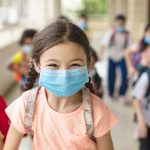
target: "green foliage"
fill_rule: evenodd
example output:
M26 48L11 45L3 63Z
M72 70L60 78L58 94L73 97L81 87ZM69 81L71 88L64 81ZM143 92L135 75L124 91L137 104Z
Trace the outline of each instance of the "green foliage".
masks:
M77 12L80 14L84 14L89 15L98 14L102 14L106 13L106 0L82 0L83 8Z

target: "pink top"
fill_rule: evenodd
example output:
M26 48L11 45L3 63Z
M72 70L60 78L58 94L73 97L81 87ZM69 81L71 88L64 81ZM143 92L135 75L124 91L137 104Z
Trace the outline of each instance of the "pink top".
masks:
M33 124L34 135L32 147L33 150L42 150L40 149L49 150L47 149L56 150L67 150L65 149L74 150L97 150L96 145L86 134L86 126L83 109L83 105L81 105L78 109L71 113L67 113L65 114L56 112L49 106L46 98L45 89L41 88L38 95L37 100L35 114ZM96 137L100 137L106 134L112 127L116 122L116 119L110 110L104 103L101 99L96 96L92 94L91 93L92 99L91 98L93 110L94 120L94 127L95 125L94 136ZM7 113L12 123L18 131L24 134L26 133L26 131L24 127L24 122L25 108L29 91L28 91L22 94L22 96L16 100L6 109L6 113Z
M9 119L6 114L5 111L6 107L7 107L5 102L3 98L0 96L0 130L3 135L4 135L5 139L9 128Z

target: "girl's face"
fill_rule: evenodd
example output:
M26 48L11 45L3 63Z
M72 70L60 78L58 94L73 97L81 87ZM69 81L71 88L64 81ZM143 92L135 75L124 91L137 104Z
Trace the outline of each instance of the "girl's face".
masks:
M87 57L83 48L79 45L75 43L71 42L69 42L65 43L59 44L50 48L43 53L40 58L40 64L37 66L47 68L55 70L63 70L76 68L81 67L87 65Z
M27 37L27 38L24 39L24 45L32 45L32 38Z

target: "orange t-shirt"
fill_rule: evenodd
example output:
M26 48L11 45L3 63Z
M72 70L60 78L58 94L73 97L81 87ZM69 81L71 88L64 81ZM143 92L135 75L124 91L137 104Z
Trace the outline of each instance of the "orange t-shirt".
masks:
M45 89L41 88L37 97L33 123L34 137L33 136L32 150L67 150L65 149L74 150L97 150L96 145L86 134L86 126L83 109L83 104L78 109L73 112L64 114L55 111L49 106L46 98ZM108 107L104 103L101 99L91 93L92 98L91 98L93 110L94 122L94 133L93 133L95 137L101 137L107 133L112 127L116 123L116 119ZM21 97L14 101L6 110L6 112L15 128L21 133L25 134L26 132L24 125L24 121L25 109L29 92L29 91L23 93Z

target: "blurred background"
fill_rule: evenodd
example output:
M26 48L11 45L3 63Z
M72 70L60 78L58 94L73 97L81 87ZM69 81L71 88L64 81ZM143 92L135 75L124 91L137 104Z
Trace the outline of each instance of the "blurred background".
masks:
M25 29L34 29L38 31L51 22L55 19L61 16L65 16L71 21L78 25L80 25L82 18L85 14L88 24L88 29L85 31L89 38L91 44L97 53L99 52L100 42L104 35L107 30L112 26L114 21L114 17L119 14L125 15L127 19L127 23L126 27L130 32L132 36L132 41L135 42L139 40L143 36L143 32L146 24L150 21L150 0L0 0L0 95L4 97L8 105L16 98L20 95L20 92L18 84L15 81L12 74L7 68L8 65L12 57L20 48L19 42L22 34ZM115 150L138 150L138 143L133 137L134 124L132 120L133 114L133 109L131 103L127 105L121 105L116 102L112 102L108 100L106 88L106 74L104 73L107 67L107 63L104 63L102 68L99 70L102 72L105 95L104 98L106 102L119 119L118 125L113 128L112 133L114 144ZM22 146L21 150L26 149L25 146L30 145L28 140L25 140ZM128 94L130 96L130 88L129 90Z

